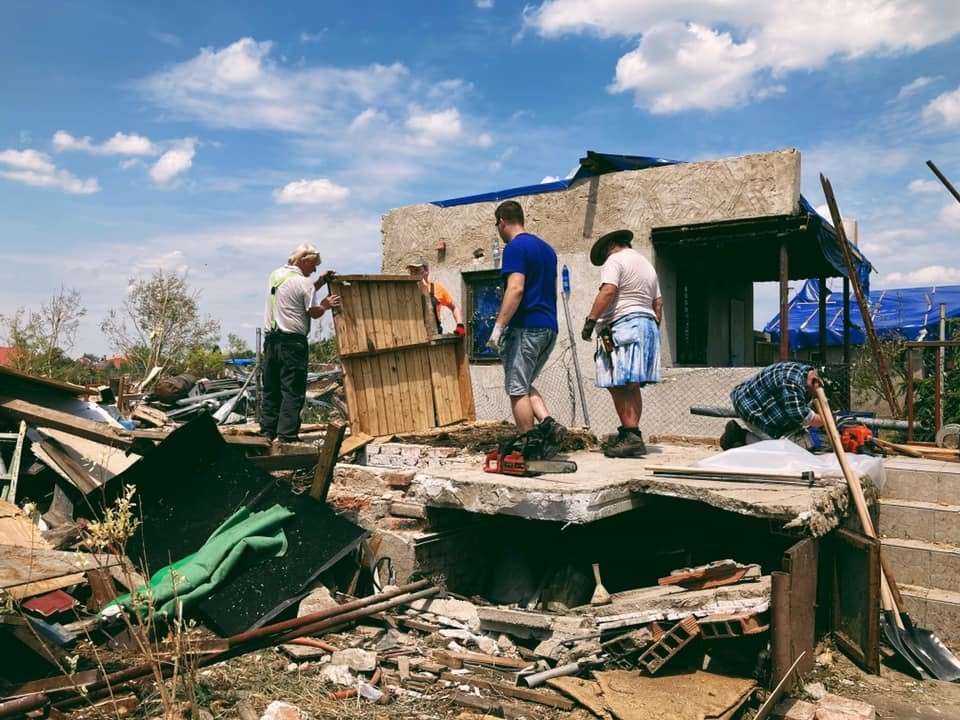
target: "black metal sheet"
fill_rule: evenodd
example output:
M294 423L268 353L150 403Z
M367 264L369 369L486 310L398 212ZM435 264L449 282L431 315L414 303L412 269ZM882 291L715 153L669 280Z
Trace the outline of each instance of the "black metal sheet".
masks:
M288 485L250 463L237 448L227 445L210 415L203 415L176 429L152 451L106 485L100 501L107 504L122 493L123 485L134 485L138 489L133 499L143 524L127 547L128 556L151 573L197 550L217 528L243 504L257 511L279 503L296 513L283 527L288 539L288 551L283 557L267 559L238 571L232 579L199 604L199 611L217 631L235 635L273 616L300 598L319 574L356 547L368 532L306 495L294 494Z

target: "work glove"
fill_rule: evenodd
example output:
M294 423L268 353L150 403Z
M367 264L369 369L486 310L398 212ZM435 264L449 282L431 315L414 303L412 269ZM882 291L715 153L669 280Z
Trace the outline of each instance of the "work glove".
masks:
M501 347L501 339L504 327L496 323L486 343L486 347L499 354Z
M462 338L465 336L465 327L463 323L457 323L455 330L456 335Z
M596 321L590 318L586 318L584 324L581 334L582 339L589 342L592 338L593 332L596 325Z

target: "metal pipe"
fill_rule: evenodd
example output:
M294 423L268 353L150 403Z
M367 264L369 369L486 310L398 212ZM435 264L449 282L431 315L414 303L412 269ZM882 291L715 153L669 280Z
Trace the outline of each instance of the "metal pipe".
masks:
M935 433L939 431L943 425L943 407L944 379L945 352L946 348L943 345L937 349L938 354L936 370L936 388L935 411ZM940 303L939 308L939 338L941 342L946 341L945 333L946 331L946 307L945 303Z
M197 667L205 667L265 647L281 644L300 635L307 635L361 618L440 592L439 587L429 587L429 580L421 580L416 582L305 616L254 629L226 639L230 648L223 652L207 656L200 660ZM57 708L61 710L95 697L100 693L113 691L120 685L152 675L159 669L148 662L107 675L102 680L87 687L84 696L69 697L57 703ZM173 672L172 664L160 666L159 671L166 677ZM408 592L412 589L419 589L419 592ZM285 631L290 631L285 634L277 635Z
M573 357L575 371L581 404L583 418L585 428L590 426L581 370L579 360L578 349L575 340L569 308L570 283L568 266L564 265L562 269L562 296L570 346Z
M29 711L46 706L49 702L48 696L43 693L38 693L0 703L0 717L9 717L22 715Z
M522 676L520 679L527 687L532 688L536 687L553 678L566 676L575 674L581 670L581 662L573 662L533 674Z
M914 412L913 389L913 352L912 348L908 348L907 353L907 409L908 413L907 418L908 422L907 433L907 443L913 442L913 428Z
M925 162L931 170L958 202L960 202L960 194L952 184L933 162L931 159Z

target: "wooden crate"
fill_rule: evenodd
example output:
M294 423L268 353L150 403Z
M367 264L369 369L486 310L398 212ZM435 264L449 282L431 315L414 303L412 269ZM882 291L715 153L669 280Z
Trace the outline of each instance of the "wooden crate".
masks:
M462 340L455 336L436 336L432 307L428 296L416 280L407 276L357 275L335 277L329 292L341 295L342 306L334 311L334 325L344 376L344 386L352 431L377 436L428 429L458 421L476 419L468 364Z

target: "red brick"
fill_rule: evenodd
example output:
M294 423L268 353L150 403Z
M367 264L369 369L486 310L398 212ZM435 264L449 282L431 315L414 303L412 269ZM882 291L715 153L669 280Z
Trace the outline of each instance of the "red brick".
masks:
M876 720L876 709L871 705L861 701L831 694L827 694L817 702L817 720Z
M817 706L811 703L802 700L790 698L781 702L773 709L772 716L774 718L785 720L815 720L817 710Z
M392 471L384 474L383 479L391 488L408 488L416 474L416 471Z

